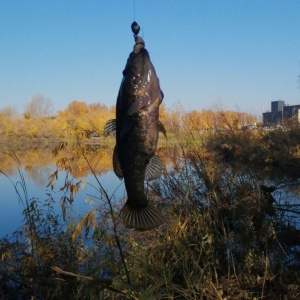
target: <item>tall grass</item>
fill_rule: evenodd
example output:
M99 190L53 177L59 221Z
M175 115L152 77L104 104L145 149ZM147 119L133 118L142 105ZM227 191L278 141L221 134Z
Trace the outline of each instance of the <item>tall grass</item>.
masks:
M227 132L205 137L195 132L187 132L185 139L172 144L168 161L172 163L160 180L147 184L148 195L163 211L166 221L158 230L142 233L125 230L119 219L119 205L115 206L112 201L113 194L109 195L99 179L86 153L85 146L78 141L67 151L86 159L98 185L94 186L100 200L107 203L77 220L68 218L69 205L65 207L66 224L62 225L61 218L53 214L52 206L54 201L50 192L46 211L37 199L27 197L25 210L29 208L29 213L25 219L23 233L16 233L13 239L3 239L0 243L1 262L0 267L0 297L18 295L34 299L233 299L300 299L300 252L299 199L299 177L284 170L281 176L272 173L276 168L276 159L283 153L290 153L285 163L299 164L297 133L273 133ZM272 146L279 139L287 139L290 151L279 145L275 156ZM22 185L21 191L26 190L24 176L20 174ZM260 168L255 164L260 161ZM76 188L71 190L76 193Z

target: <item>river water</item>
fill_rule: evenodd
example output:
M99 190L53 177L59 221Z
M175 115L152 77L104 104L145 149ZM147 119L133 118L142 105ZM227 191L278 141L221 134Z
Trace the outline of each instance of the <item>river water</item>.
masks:
M107 139L100 144L83 144L79 145L73 142L49 142L45 144L32 142L21 143L14 145L13 142L9 145L0 143L0 239L5 236L11 234L15 231L20 229L25 222L23 213L26 200L34 199L38 201L40 208L52 198L55 213L62 215L61 200L67 190L62 188L69 184L74 185L78 183L79 190L74 193L73 201L71 207L73 213L81 216L94 209L100 206L104 206L108 204L107 197L110 198L112 203L118 205L117 210L122 206L126 196L126 192L124 182L119 180L112 170L112 155L115 142L113 139ZM169 152L164 151L158 154L168 165ZM57 178L53 184L53 189L49 185L51 176L57 171ZM107 194L106 196L98 190L101 190L100 185ZM93 170L95 175L90 171ZM68 192L70 194L70 188Z
M54 206L55 213L62 214L60 203L61 198L65 192L58 190L64 185L66 174L65 170L58 173L58 178L54 185L53 190L48 187L49 177L56 169L56 165L50 164L38 169L38 175L33 177L31 172L27 170L24 166L20 166L20 170L17 169L7 176L0 173L0 239L6 235L9 235L15 231L20 229L24 221L24 217L22 213L24 209L23 203L26 199L21 181L21 178L23 174L28 197L28 199L34 198L40 201L41 205L49 199L51 195L55 201ZM89 174L87 176L76 178L74 182L81 181L79 190L74 197L72 208L75 213L82 215L102 205L105 200L101 200L100 192L95 188L99 185L93 175ZM125 192L124 183L117 178L112 170L97 176L110 198L112 196L113 200L118 201L124 200ZM22 200L19 199L18 192L19 192Z
M124 182L119 180L112 170L112 155L114 143L95 147L86 144L84 158L81 151L69 145L53 156L53 149L39 146L34 149L26 147L12 155L7 149L1 149L0 143L0 239L20 229L24 221L23 211L25 198L38 200L41 207L52 197L55 214L62 215L61 200L65 193L61 188L66 185L66 178L73 184L78 183L79 190L74 195L74 200L71 206L73 214L82 215L99 207L107 204L107 198L100 193L98 180L114 204L118 205L117 209L122 206L126 197ZM274 205L277 211L286 210L286 215L298 229L300 225L299 217L300 211L300 205L299 188L283 175L269 179L259 170L252 170L242 167L242 171L229 171L228 177L232 177L231 181L239 187L240 183L236 183L234 178L245 178L240 174L248 173L246 181L257 186L261 184L278 187L276 192L272 193L276 201ZM173 165L174 158L178 159L180 155L174 147L160 147L157 152L167 167L172 165L181 178L179 182L184 183L185 179L183 175L187 173L193 173L190 169L180 170ZM53 185L53 189L49 186L50 176L57 170L57 179ZM96 174L96 178L91 172L91 166ZM202 179L198 178L199 182L195 182L196 188ZM25 187L27 192L27 198L24 192ZM25 179L22 184L22 175ZM235 176L232 172L237 172ZM254 178L257 182L253 183Z

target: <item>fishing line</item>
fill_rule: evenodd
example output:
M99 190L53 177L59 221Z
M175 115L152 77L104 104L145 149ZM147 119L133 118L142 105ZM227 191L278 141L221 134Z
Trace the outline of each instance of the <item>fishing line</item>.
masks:
M133 0L133 13L134 17L133 18L135 22L135 12L136 14L135 10L136 10L135 4L135 0Z

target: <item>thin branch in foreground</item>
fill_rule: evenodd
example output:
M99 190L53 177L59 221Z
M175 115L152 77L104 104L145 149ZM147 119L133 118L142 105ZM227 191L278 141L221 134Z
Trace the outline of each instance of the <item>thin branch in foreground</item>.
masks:
M120 255L122 263L123 264L126 276L127 282L129 284L131 283L130 278L129 272L127 266L124 254L122 250L121 244L119 238L117 231L117 226L114 214L114 211L111 203L111 199L106 191L102 185L95 172L84 152L81 146L78 135L77 136L77 142L81 150L83 158L84 158L88 165L93 175L99 186L101 191L104 195L109 205L110 210L110 214L112 218L113 224L113 228L114 236Z
M123 289L124 288L131 290L134 288L130 285L126 284L117 280L113 280L105 278L102 278L90 276L86 276L67 271L65 271L58 267L54 266L55 267L51 267L54 271L60 274L72 277L76 277L77 279L91 281L95 282L95 283L103 285L106 288L112 291L122 294L125 294L120 290L117 289L113 286L121 285ZM61 280L60 278L56 278L56 279Z

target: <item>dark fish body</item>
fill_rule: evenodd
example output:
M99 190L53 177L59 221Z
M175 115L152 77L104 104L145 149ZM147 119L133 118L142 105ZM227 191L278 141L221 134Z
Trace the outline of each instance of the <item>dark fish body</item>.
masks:
M116 145L114 151L113 159L114 171L119 178L124 177L125 185L128 198L122 212L124 225L128 228L133 228L137 230L150 230L159 226L162 222L162 215L158 208L148 202L145 193L144 184L145 180L151 180L159 177L163 170L163 165L161 161L158 157L154 156L157 146L159 130L165 131L159 121L159 109L163 96L154 67L151 62L148 51L144 47L144 42L140 37L136 36L134 50L129 57L125 68L117 100L115 126L111 120L109 126L116 128Z

